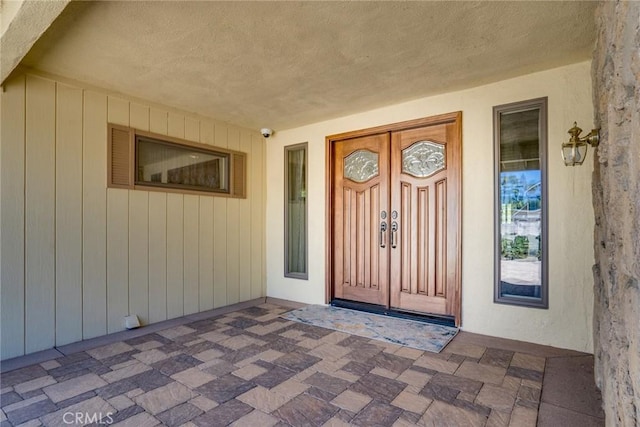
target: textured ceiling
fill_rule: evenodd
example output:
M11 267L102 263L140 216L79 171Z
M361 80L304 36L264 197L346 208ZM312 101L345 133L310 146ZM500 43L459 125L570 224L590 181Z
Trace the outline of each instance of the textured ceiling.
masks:
M159 2L108 2L72 2L22 61L25 65L119 92L255 129L265 126L280 130L425 96L457 90L589 59L595 38L594 12L596 2L561 1L543 2Z

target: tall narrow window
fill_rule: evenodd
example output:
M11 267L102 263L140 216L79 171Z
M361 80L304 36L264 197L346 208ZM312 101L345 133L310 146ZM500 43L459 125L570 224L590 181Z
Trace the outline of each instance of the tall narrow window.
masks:
M547 259L547 189L546 157L547 135L547 98L542 98L494 107L495 181L495 277L494 302L544 308L548 308Z
M285 147L285 277L308 279L307 222L307 143Z

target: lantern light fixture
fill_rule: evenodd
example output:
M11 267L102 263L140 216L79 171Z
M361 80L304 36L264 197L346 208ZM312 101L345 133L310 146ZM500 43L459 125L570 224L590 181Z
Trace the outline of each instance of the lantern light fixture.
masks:
M574 122L573 127L568 132L571 136L569 141L562 144L562 156L566 167L569 166L581 165L585 159L589 145L595 148L599 143L599 129L594 129L586 135L580 138L580 136L582 129L577 126L577 122Z

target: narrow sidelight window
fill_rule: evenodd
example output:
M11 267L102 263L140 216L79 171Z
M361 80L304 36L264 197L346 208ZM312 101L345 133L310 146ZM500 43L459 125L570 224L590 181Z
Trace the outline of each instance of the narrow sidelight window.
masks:
M546 158L547 136L547 97L494 107L495 193L495 271L494 302L542 308L548 308L547 217L547 175Z
M307 208L307 143L285 147L285 273L285 277L308 279Z

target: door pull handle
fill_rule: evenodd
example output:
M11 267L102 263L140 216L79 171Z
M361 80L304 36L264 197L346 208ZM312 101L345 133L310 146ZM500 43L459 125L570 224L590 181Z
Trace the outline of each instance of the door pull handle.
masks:
M382 249L386 247L386 240L387 224L386 222L382 222L380 226L380 234L379 245Z
M396 221L393 221L392 225L391 226L391 246L392 248L396 248L397 246L397 235L398 225Z

